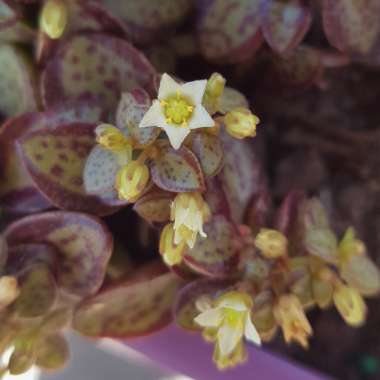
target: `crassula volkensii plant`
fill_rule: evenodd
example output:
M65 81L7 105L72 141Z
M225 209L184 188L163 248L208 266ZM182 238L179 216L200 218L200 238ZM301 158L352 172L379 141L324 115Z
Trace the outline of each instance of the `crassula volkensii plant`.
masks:
M1 209L0 276L0 353L13 350L1 373L21 374L34 365L50 370L62 368L70 355L63 333L68 327L90 338L109 337L122 340L153 333L174 321L184 329L196 332L215 345L213 361L221 370L247 361L246 346L250 341L257 345L274 340L280 330L286 343L295 342L307 349L313 333L312 310L334 308L347 324L357 328L366 322L367 308L364 298L379 294L380 274L354 228L335 227L334 206L323 196L323 202L315 196L320 191L286 191L281 200L272 179L279 152L260 136L272 131L256 116L256 101L265 112L278 102L278 94L315 87L322 93L328 87L328 68L336 68L354 63L377 65L380 45L379 2L375 0L330 1L274 0L151 1L77 0L18 1L0 0L0 112L4 121L0 129L0 203ZM247 96L226 84L226 77L246 90L251 73L259 72L253 113ZM295 114L298 121L303 119L287 103L282 109L284 117ZM356 139L350 135L343 135L347 142Z

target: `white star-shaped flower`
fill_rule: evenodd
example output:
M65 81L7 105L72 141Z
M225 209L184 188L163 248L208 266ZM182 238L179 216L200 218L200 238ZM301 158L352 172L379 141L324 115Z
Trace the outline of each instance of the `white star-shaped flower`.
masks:
M179 84L166 73L162 75L158 93L158 99L153 100L152 105L144 116L139 125L140 128L151 127L155 126L163 129L166 133L173 148L178 149L192 129L214 127L214 121L202 104L202 99L206 88L207 80L200 80Z

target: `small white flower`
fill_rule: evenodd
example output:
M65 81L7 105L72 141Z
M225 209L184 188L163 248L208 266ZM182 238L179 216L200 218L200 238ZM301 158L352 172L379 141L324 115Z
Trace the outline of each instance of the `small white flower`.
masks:
M158 99L154 100L151 106L144 116L139 125L140 128L151 127L155 126L164 129L172 146L177 150L180 146L192 129L214 127L214 121L202 104L202 99L206 88L207 80L199 80L185 83L180 85L167 74L165 72L162 76L158 93Z

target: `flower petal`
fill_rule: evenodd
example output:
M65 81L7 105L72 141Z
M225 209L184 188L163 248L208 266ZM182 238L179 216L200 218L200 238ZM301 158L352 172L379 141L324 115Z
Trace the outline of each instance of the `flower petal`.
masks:
M243 335L242 329L232 326L227 323L223 323L221 327L218 329L217 336L218 345L222 356L228 356L235 348L239 342Z
M170 143L174 149L179 149L182 143L187 136L190 132L189 128L177 126L169 125L165 123L165 125L159 126L164 129L169 139Z
M201 105L197 105L194 110L193 113L192 117L189 121L189 128L192 129L203 128L212 127L216 124L212 118L205 108Z
M247 311L247 305L244 300L244 298L232 297L225 297L227 298L222 298L220 302L218 302L218 306L230 309L241 312Z
M195 105L200 105L202 102L202 100L205 90L207 84L207 80L195 80L197 81L188 82L180 86L180 90L182 94L189 98L193 103Z
M203 312L197 316L194 320L197 324L203 327L212 327L217 328L220 324L223 318L222 311L220 308L212 308Z
M177 91L181 91L181 85L176 82L173 78L166 73L164 73L161 78L160 84L158 92L158 99L165 99L168 97L175 95Z
M155 126L163 128L163 127L166 123L164 115L159 101L158 100L154 100L151 106L145 114L140 122L139 127L140 128L153 127Z
M257 345L261 345L261 339L254 325L251 320L250 313L247 313L245 324L245 328L244 335L246 339L256 344Z

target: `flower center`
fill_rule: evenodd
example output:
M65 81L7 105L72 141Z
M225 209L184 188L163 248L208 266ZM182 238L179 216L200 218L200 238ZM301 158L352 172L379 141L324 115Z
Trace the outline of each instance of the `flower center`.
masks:
M178 92L175 96L173 96L161 101L161 105L163 109L164 114L166 118L167 123L172 124L179 126L187 126L188 121L192 115L194 108L189 101Z

